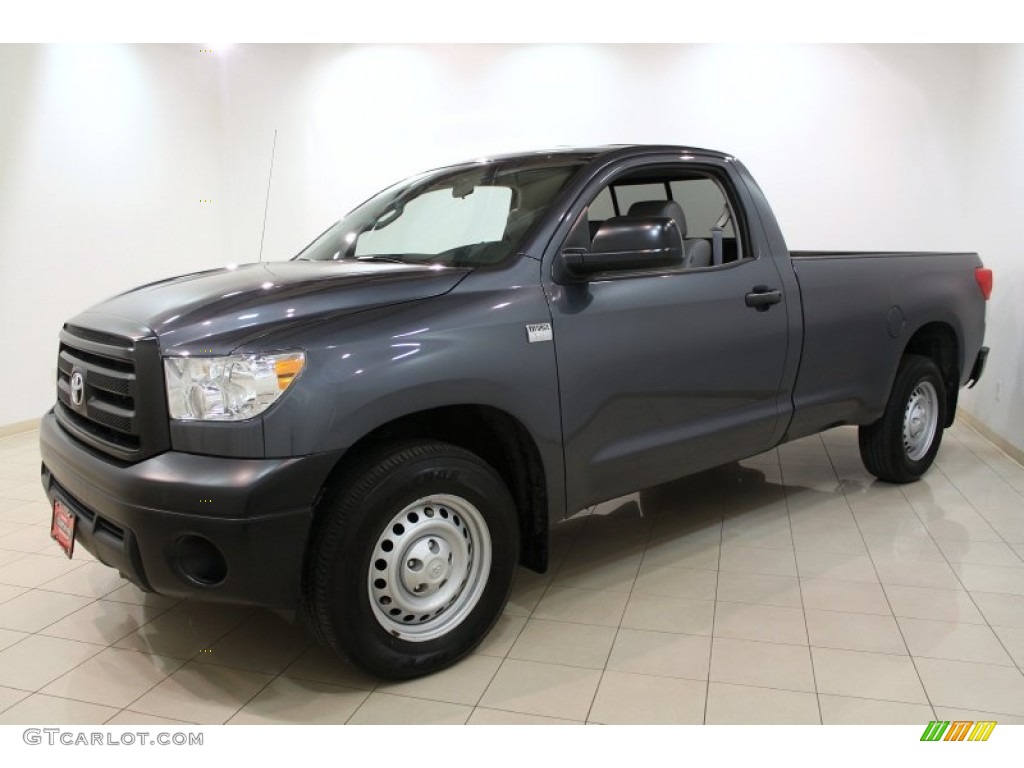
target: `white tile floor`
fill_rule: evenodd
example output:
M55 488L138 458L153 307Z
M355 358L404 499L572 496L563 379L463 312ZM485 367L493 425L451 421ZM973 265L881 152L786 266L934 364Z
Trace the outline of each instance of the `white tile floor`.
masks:
M38 481L39 460L35 432L0 439L0 723L123 724L188 723L925 723L932 719L985 719L1024 724L1024 469L965 425L948 430L937 464L921 483L900 487L876 483L861 467L854 428L836 429L748 460L599 506L559 526L554 533L552 569L546 576L521 571L506 613L476 653L446 672L406 683L385 683L336 661L312 644L303 632L267 612L145 595L79 550L70 562L48 538L49 512Z

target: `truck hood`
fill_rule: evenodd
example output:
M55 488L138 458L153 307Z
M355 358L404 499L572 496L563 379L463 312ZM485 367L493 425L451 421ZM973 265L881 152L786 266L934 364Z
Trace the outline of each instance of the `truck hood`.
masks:
M441 295L451 290L470 270L427 265L356 262L287 261L251 264L184 275L145 285L102 302L70 322L88 327L104 327L103 316L119 319L118 326L146 327L158 336L162 350L200 354L224 354L283 328L384 306Z

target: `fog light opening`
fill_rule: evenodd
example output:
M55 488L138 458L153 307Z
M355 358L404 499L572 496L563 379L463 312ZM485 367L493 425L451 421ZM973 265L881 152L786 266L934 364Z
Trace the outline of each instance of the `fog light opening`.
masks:
M174 563L178 571L190 581L203 586L215 586L223 582L227 575L227 564L225 558L213 543L203 537L195 535L186 535L178 539L175 546Z

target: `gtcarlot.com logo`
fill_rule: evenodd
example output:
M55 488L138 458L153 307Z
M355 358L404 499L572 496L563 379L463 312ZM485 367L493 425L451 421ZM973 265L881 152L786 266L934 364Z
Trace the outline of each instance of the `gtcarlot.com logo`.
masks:
M83 731L55 728L28 728L23 733L23 740L27 745L70 746L203 746L203 733L177 731L161 731L157 732L135 731L112 732L108 731Z
M987 741L996 726L997 721L931 721L926 728L920 740L925 741Z

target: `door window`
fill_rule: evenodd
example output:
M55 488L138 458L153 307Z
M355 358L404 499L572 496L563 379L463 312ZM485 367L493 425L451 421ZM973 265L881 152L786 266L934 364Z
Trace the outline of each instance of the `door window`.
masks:
M688 252L711 252L711 257L697 260L690 265L702 268L728 265L748 257L740 236L735 210L724 182L711 173L693 169L672 168L668 169L648 168L629 172L616 179L598 193L586 210L589 234L592 238L602 223L616 215L627 216L633 205L640 202L659 201L674 201L682 209L686 224L684 247Z

